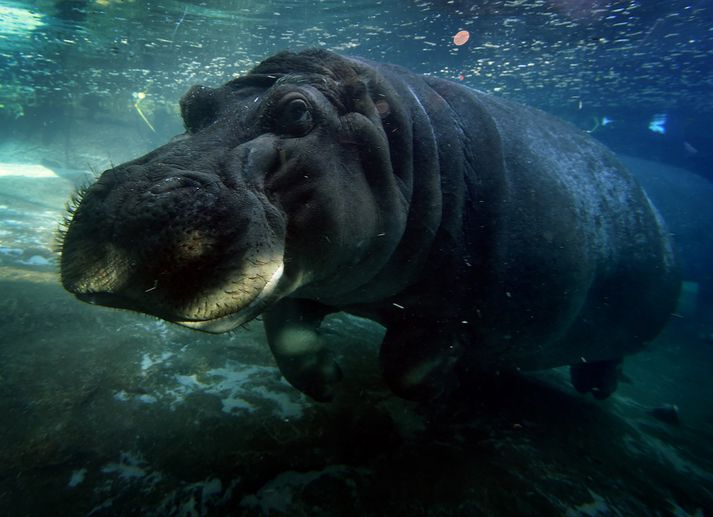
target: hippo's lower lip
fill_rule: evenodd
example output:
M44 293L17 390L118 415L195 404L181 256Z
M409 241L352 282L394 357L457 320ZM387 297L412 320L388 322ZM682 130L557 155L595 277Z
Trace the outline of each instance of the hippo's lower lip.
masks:
M237 312L224 316L212 319L204 320L195 320L175 321L173 322L193 329L216 334L226 332L235 328L251 320L264 311L267 306L276 301L280 297L275 290L284 272L284 265L281 261L277 268L258 296L247 305Z

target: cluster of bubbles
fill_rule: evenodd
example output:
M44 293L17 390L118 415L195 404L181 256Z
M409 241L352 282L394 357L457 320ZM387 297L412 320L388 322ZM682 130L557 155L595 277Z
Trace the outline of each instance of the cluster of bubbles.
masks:
M229 0L208 3L91 1L78 2L71 13L57 11L57 3L44 0L0 12L0 58L6 62L0 74L4 87L0 95L0 106L60 99L76 102L79 96L95 96L107 102L123 98L130 111L133 106L131 91L173 102L193 83L217 84L245 72L259 60L279 50L321 47L407 66L420 72L463 81L470 85L546 108L580 105L600 109L635 105L661 111L676 105L691 105L702 111L713 110L710 78L707 70L713 59L713 29L708 22L713 8L706 3L676 0L653 6L637 0L491 0L482 2L415 0L408 2L327 0L320 2L242 2L238 8ZM31 95L20 89L32 85Z

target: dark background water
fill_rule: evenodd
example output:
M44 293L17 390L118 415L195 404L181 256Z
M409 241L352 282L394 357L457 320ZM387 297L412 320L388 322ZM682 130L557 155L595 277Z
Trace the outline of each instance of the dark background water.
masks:
M41 0L0 3L0 515L258 515L709 515L713 506L713 376L713 183L713 14L713 1L577 0L410 1L286 0L237 1ZM377 358L383 327L340 313L325 325L346 373L343 398L332 404L313 404L279 377L259 323L224 336L207 336L139 315L81 304L60 288L53 245L64 202L88 175L147 152L182 131L177 99L195 82L217 86L279 50L322 47L443 77L549 111L588 131L615 150L639 179L666 217L678 246L687 282L677 315L649 350L626 359L618 392L602 403L573 392L564 369L488 382L438 408L398 400L382 385ZM22 176L17 165L47 164L58 175L40 178ZM655 418L652 409L678 407L678 424ZM467 44L455 46L452 37L462 29L471 33ZM650 130L651 122L662 119L663 133Z

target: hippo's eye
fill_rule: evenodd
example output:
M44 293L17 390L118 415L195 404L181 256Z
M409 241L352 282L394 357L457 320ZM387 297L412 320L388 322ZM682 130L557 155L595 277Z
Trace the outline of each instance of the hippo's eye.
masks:
M303 98L299 97L293 98L283 103L276 120L277 124L277 128L280 133L296 136L301 136L307 134L312 128L313 124L313 120L309 105Z

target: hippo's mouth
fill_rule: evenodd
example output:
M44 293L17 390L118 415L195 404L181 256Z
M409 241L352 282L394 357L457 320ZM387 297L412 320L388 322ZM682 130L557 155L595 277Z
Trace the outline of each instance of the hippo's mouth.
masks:
M284 274L284 263L280 261L270 277L264 285L253 298L235 312L214 317L203 318L199 317L187 317L174 312L169 307L164 307L160 304L152 304L144 306L135 298L117 293L101 292L93 292L75 293L78 299L94 305L99 305L122 309L137 310L189 328L211 333L221 333L229 331L252 320L265 310L268 306L279 300L282 296L277 288ZM219 301L214 298L209 303L217 305Z
M284 271L284 264L281 262L271 277L256 297L244 307L236 312L216 318L199 320L172 320L174 323L194 329L212 333L222 333L233 329L248 322L264 311L266 307L277 301L280 297L277 288Z

